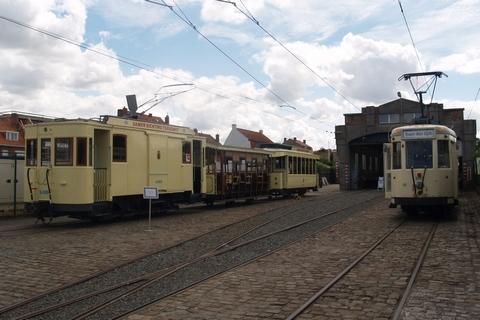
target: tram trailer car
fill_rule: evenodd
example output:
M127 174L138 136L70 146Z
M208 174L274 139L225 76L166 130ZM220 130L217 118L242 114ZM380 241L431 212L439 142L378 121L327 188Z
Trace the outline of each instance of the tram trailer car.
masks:
M188 202L206 192L202 183L205 178L205 171L203 167L203 149L205 138L196 136L194 131L188 128L140 121L110 116L104 116L101 121L87 120L66 120L25 126L26 141L25 200L27 210L32 211L39 217L52 217L64 215L80 218L92 218L117 212L123 214L144 210L146 202L143 198L143 190L145 186L154 186L158 188L160 196L159 201L176 202Z
M440 207L452 207L458 203L458 161L456 147L457 138L455 132L449 128L441 125L424 124L399 127L392 130L389 143L384 144L385 197L390 200L390 207L401 206L402 210L409 212L417 208Z
M319 156L312 153L291 150L271 149L265 149L271 152L270 193L278 195L296 194L303 195L310 189L318 190L319 180L317 172L317 163L319 159Z
M222 146L211 146L207 145L205 153L206 168L206 195L205 202L210 205L215 201L222 200L229 200L245 198L252 198L257 196L269 194L269 161L271 153L261 149L250 149Z

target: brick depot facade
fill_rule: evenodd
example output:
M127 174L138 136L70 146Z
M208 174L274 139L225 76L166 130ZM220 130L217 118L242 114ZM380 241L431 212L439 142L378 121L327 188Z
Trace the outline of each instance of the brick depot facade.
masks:
M336 126L335 133L337 146L338 168L338 177L341 190L354 190L366 188L375 188L378 177L383 176L383 144L388 141L389 134L393 128L410 124L413 119L421 115L421 105L417 102L401 98L376 107L371 106L363 107L361 113L345 114L345 125ZM464 108L458 108L444 109L443 104L432 103L428 108L427 116L435 123L447 126L455 131L459 141L459 161L462 187L467 187L472 183L475 170L475 156L476 120L464 120Z

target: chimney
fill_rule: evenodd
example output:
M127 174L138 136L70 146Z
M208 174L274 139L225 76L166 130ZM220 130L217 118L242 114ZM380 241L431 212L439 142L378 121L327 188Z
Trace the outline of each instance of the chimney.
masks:
M236 124L232 124L232 129L236 129L237 127L237 125Z
M295 136L293 140L296 141L297 139Z
M258 131L260 132L258 133L263 134L263 130L262 129Z
M151 117L152 117L152 113L149 113L148 116Z
M287 138L285 136L284 139L283 143L286 143L287 142Z
M221 142L219 140L219 134L216 134L215 139L217 142Z
M306 140L303 140L303 143L306 144Z
M121 108L123 109L118 109L117 112L117 116L120 117L124 117L128 115L128 109L125 107Z
M196 128L194 128L195 135L196 134L198 133L198 129Z
M169 116L168 113L165 117L164 123L165 122L167 124L169 124Z

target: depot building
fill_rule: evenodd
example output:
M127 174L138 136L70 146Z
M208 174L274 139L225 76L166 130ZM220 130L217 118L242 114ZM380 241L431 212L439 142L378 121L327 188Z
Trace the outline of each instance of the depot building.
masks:
M352 190L376 188L379 177L383 177L383 144L388 142L391 130L396 127L412 124L415 119L421 117L421 106L419 102L400 98L376 107L370 106L362 108L361 113L344 114L345 124L334 127L337 147L337 173L341 190ZM476 120L464 120L464 108L454 108L444 109L443 104L433 103L426 107L426 115L433 123L447 126L456 132L458 140L457 148L459 159L459 171L461 187L469 187L473 182L473 177L475 170Z

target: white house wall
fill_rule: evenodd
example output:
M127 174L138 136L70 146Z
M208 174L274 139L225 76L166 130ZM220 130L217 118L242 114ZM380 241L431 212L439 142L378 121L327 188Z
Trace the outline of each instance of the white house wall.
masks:
M226 139L224 143L224 145L245 148L249 148L251 147L250 142L248 139L235 128L232 128L231 132L230 133Z

